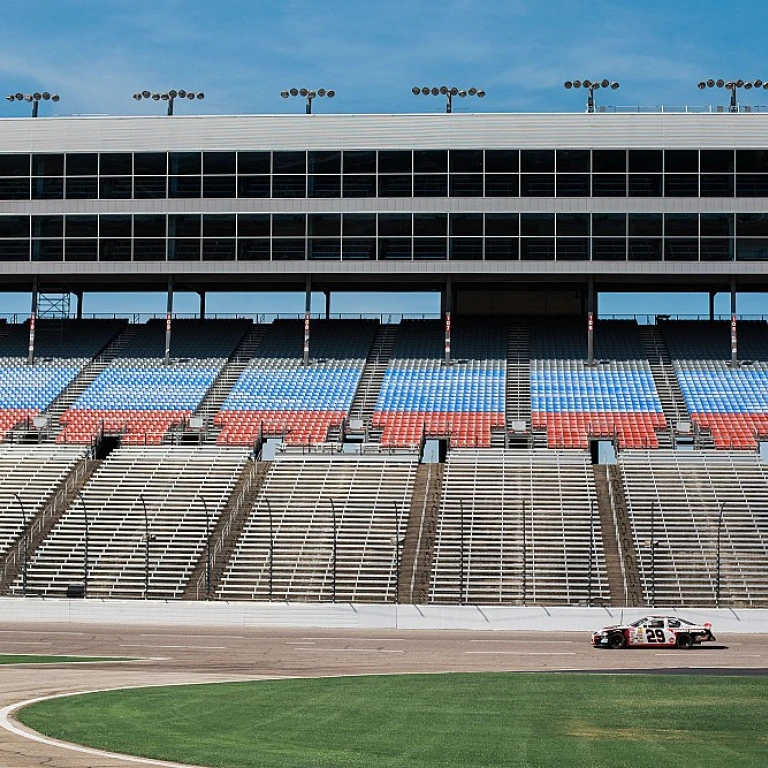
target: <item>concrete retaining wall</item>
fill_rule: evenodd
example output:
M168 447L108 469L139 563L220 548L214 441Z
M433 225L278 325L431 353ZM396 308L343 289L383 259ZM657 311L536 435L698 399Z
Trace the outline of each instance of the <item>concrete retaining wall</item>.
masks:
M169 626L262 627L277 626L288 627L364 629L552 631L590 631L606 625L634 620L650 613L681 616L691 621L712 622L715 633L768 633L768 610L726 609L641 609L557 607L439 606L402 606L374 604L326 604L236 602L140 601L0 598L0 623L119 624Z

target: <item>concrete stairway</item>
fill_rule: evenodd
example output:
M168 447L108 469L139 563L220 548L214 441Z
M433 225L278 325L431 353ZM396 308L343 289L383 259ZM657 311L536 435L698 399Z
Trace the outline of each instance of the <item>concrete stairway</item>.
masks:
M607 465L594 465L593 469L595 481L595 488L600 520L600 524L608 583L611 606L623 606L625 602L624 575L622 565L622 557L620 551L611 493L609 485L608 470Z
M206 547L194 568L182 596L186 600L202 600L209 599L213 596L231 555L254 505L270 467L270 462L247 462L220 517L213 526L210 535L210 548L211 570L210 583L206 584L208 565L208 551Z
M606 468L608 489L611 499L611 505L614 518L618 549L623 565L625 593L623 604L627 607L636 607L644 604L641 578L634 541L633 532L626 499L622 474L618 466L609 464ZM610 592L613 600L613 591Z
M350 419L360 419L369 427L387 367L390 360L399 329L398 325L383 324L378 329L369 354L362 372L359 384L349 412Z
M97 377L100 373L106 369L135 336L138 326L134 325L126 325L91 362L86 365L68 387L59 395L42 415L49 419L45 432L53 440L61 431L60 417L72 406L77 399Z
M690 417L672 365L671 359L658 326L652 325L639 326L639 331L647 358L649 362L655 385L661 402L664 415L668 425L668 429L657 433L660 448L670 448L674 446L673 434L675 426L678 421L689 421Z
M268 325L255 325L249 329L217 376L213 384L198 408L194 415L203 419L204 443L214 445L221 431L221 427L215 427L213 423L215 417L235 384L253 357L266 332Z
M442 491L444 464L420 464L418 468L409 512L409 516L401 555L398 584L398 603L424 604L428 602L430 582L434 553L434 548Z
M514 443L516 447L522 445L529 447L532 439L531 428L532 423L530 373L530 331L527 324L516 322L511 324L508 329L506 373L505 411L508 443ZM516 432L513 428L514 422L523 422L525 426L525 433Z

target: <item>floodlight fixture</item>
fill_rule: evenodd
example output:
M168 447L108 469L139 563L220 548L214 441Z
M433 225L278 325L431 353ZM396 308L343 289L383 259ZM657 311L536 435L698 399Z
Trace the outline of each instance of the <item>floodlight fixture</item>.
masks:
M181 99L186 98L189 100L199 99L201 100L205 98L204 92L197 92L172 89L165 92L152 92L145 90L133 94L133 98L139 101L143 99L151 99L155 101L168 101L167 115L171 117L174 113L174 103L177 98Z
M739 88L743 88L747 90L763 88L768 91L768 84L759 79L751 81L738 80L726 81L722 79L709 79L698 83L698 88L702 90L715 87L724 88L730 91L729 113L739 113L739 107L736 94Z
M565 81L564 86L566 90L583 88L588 91L588 96L586 106L586 113L595 113L595 106L594 91L602 88L607 89L616 90L621 86L618 82L605 79L592 81L588 79L582 80Z
M285 90L280 93L282 98L296 97L300 96L306 99L305 114L312 114L312 101L318 97L334 98L337 93L333 90L329 90L324 88L314 89L300 88L302 89L292 88L289 90Z
M464 89L453 86L449 87L444 85L440 87L421 87L416 86L411 89L412 94L416 96L421 95L431 95L435 96L442 95L446 97L446 113L452 113L452 101L455 96L462 98L469 96L475 96L482 99L486 94L484 90L473 87Z
M18 101L25 101L32 104L32 117L38 117L38 110L40 100L58 102L61 97L57 94L52 94L46 91L42 93L36 92L29 94L25 94L18 92L13 94L9 94L5 97L9 102Z

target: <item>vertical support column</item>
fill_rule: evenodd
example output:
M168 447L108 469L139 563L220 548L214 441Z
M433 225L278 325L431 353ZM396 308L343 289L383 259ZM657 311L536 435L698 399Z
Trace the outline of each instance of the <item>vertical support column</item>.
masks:
M594 314L590 311L587 316L587 365L592 366L594 365Z
M451 338L452 306L453 293L451 276L446 279L445 299L444 303L445 311L445 333L444 364L449 366L451 362Z
M31 365L34 363L35 351L35 330L38 302L38 279L35 275L33 279L33 284L31 302L28 355L28 364Z
M170 279L168 283L167 296L166 331L165 340L165 349L164 364L169 366L170 360L171 338L172 313L173 311L173 284Z
M199 299L199 317L201 321L206 319L206 291L198 291Z
M76 302L76 320L82 320L83 312L83 291L78 291L80 292L75 292Z
M709 291L709 320L710 322L714 321L715 317L715 301L716 291Z
M311 277L307 275L306 282L305 309L304 328L304 338L303 363L306 367L309 363L310 347L310 325L311 303L311 294L312 288Z
M330 290L324 290L325 300L325 318L326 320L330 319L331 301L331 294Z
M738 364L738 350L737 327L736 302L736 290L735 279L732 278L730 289L731 302L730 300L731 318L731 365L735 368Z

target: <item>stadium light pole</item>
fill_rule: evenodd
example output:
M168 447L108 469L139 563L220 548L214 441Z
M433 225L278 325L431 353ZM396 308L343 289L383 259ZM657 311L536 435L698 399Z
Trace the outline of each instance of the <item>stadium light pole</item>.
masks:
M168 102L167 113L168 116L174 116L174 104L176 99L203 100L206 95L202 92L198 92L182 90L172 90L165 92L151 92L147 90L134 93L133 98L137 101L144 99L151 99L155 101L164 101Z
M305 114L312 114L312 103L315 98L320 97L326 97L330 99L334 98L337 93L333 90L327 90L323 88L313 90L305 88L299 89L295 88L281 91L281 97L287 99L290 97L302 97L306 99Z
M721 582L721 536L724 517L724 511L727 502L723 501L720 506L717 524L716 541L716 574L715 597L715 607L720 608Z
M446 97L446 113L452 113L452 102L454 95L463 98L468 96L473 97L484 98L486 94L484 90L473 87L466 89L462 89L455 87L442 86L440 87L420 87L416 86L411 89L412 94L416 96L422 95L427 96L431 95L436 96L442 95Z
M20 496L16 491L12 494L16 499L20 507L22 516L22 535L23 553L22 576L22 596L26 598L27 587L28 565L29 536L28 525L28 520L25 508Z
M143 494L140 494L139 497L142 503L144 519L145 533L144 539L145 541L145 579L144 600L148 599L149 589L150 554L150 545L155 537L150 533L149 522L145 500Z
M34 118L38 117L39 104L41 100L57 102L61 99L58 94L52 94L46 91L42 93L38 92L30 94L24 94L20 92L6 95L6 100L10 102L21 101L25 101L32 104L32 111L31 116Z
M200 494L196 497L202 501L205 513L206 525L206 599L210 601L211 595L211 574L212 568L210 522L210 517L206 499Z
M84 529L85 535L84 566L84 572L83 587L84 585L83 597L86 598L88 591L89 569L89 520L86 503L83 495L81 491L77 489L76 494L80 500L83 510Z
M609 88L616 91L620 86L619 82L603 79L599 81L583 80L565 81L564 86L566 90L583 88L587 90L588 94L586 105L586 113L590 114L595 112L595 104L594 91L603 88Z
M269 577L269 601L273 602L274 569L274 538L273 517L271 505L269 498L266 498L266 504L268 513L269 533L269 569L268 573Z
M730 96L729 113L739 113L739 108L737 98L737 91L740 87L750 91L752 88L768 90L768 82L764 82L759 79L753 81L735 80L731 81L708 79L709 80L699 82L697 86L701 91L707 88L723 88L730 91Z

